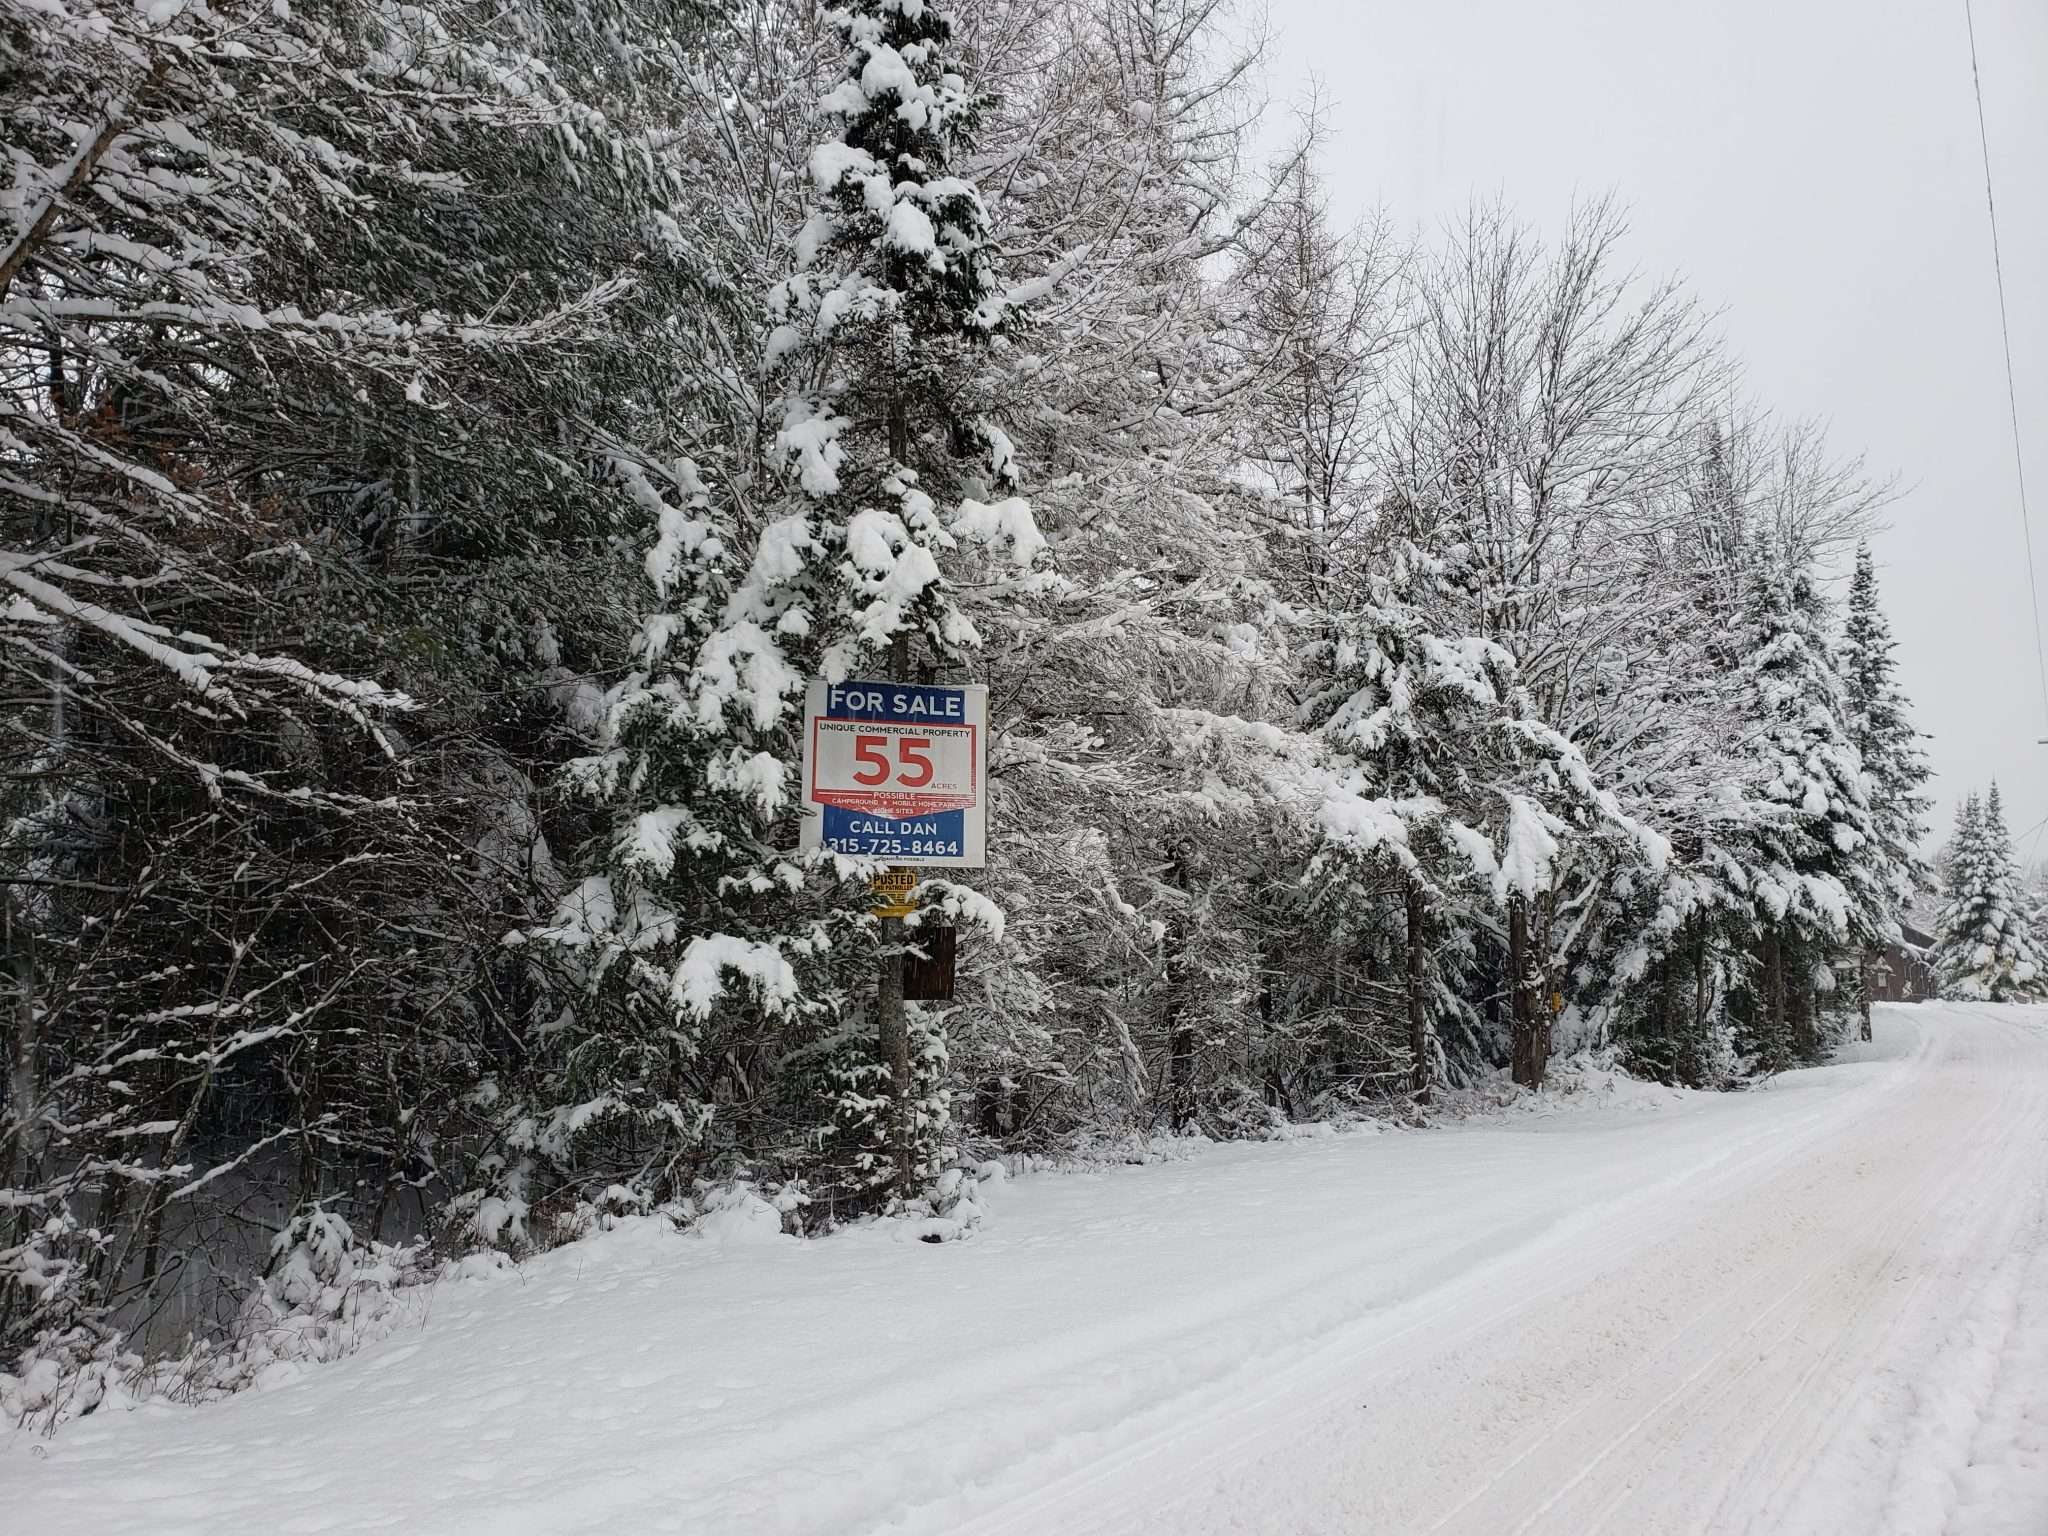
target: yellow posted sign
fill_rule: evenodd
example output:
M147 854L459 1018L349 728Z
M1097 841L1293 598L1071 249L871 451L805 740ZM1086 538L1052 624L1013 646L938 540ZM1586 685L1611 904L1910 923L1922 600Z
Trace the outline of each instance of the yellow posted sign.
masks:
M877 915L886 918L899 918L911 915L917 908L910 895L918 880L917 872L910 869L892 869L871 877L870 887L874 900L874 910Z

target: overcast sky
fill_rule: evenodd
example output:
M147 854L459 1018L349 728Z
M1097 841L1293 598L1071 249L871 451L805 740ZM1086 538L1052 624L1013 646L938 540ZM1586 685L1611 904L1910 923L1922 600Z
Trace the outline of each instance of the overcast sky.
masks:
M1866 452L1873 472L1899 474L1904 493L1875 547L1905 683L1937 769L1938 836L1964 789L1998 778L2022 855L2048 852L2048 747L2036 662L1962 0L1543 0L1271 0L1270 92L1279 107L1321 81L1334 134L1326 162L1334 212L1348 218L1374 205L1431 233L1477 194L1500 194L1540 228L1558 229L1575 194L1614 189L1630 204L1634 259L1646 270L1681 273L1716 308L1754 396L1784 414L1826 417L1837 453ZM2048 0L1974 0L2039 579L2048 581Z

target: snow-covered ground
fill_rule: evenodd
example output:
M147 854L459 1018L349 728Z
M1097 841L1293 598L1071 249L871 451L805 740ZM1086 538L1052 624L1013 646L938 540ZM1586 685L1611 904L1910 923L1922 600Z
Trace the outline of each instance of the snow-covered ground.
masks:
M206 1407L99 1413L47 1440L0 1440L0 1528L45 1536L359 1532L450 1533L1115 1533L1728 1532L2043 1536L2048 1522L2048 1011L1933 1006L1881 1010L1876 1044L1740 1096L1610 1093L1447 1129L1214 1148L1184 1162L1020 1178L994 1193L992 1224L969 1241L933 1246L867 1228L821 1242L684 1240L642 1226L559 1251L502 1280L440 1287L423 1325L285 1384Z

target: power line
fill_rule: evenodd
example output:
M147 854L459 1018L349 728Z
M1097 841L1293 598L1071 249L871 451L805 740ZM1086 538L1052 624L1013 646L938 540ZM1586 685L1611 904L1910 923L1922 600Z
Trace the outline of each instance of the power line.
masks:
M2008 394L2009 411L2029 588L2031 596L2038 669L2045 720L2048 720L2048 651L2043 647L2040 598L2035 570L2013 370L2012 353L1990 161L1971 2L1964 0L1986 191Z

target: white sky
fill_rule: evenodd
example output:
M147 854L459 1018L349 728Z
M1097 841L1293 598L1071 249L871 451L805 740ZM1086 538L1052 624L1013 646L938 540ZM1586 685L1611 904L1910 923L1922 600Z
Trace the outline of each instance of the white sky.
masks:
M2015 835L2048 818L2048 725L2037 674L1962 0L1542 0L1270 0L1269 92L1279 108L1321 81L1334 134L1324 164L1340 219L1382 204L1398 223L1433 232L1472 197L1499 194L1539 228L1557 229L1575 193L1616 190L1631 206L1632 256L1648 272L1678 272L1715 308L1756 399L1787 415L1825 417L1836 453L1865 452L1875 474L1898 473L1904 493L1875 549L1902 670L1937 773L1937 837L1964 789L1998 778ZM1974 0L2039 577L2048 600L2048 2ZM2019 852L2048 853L2048 834L2032 834Z

